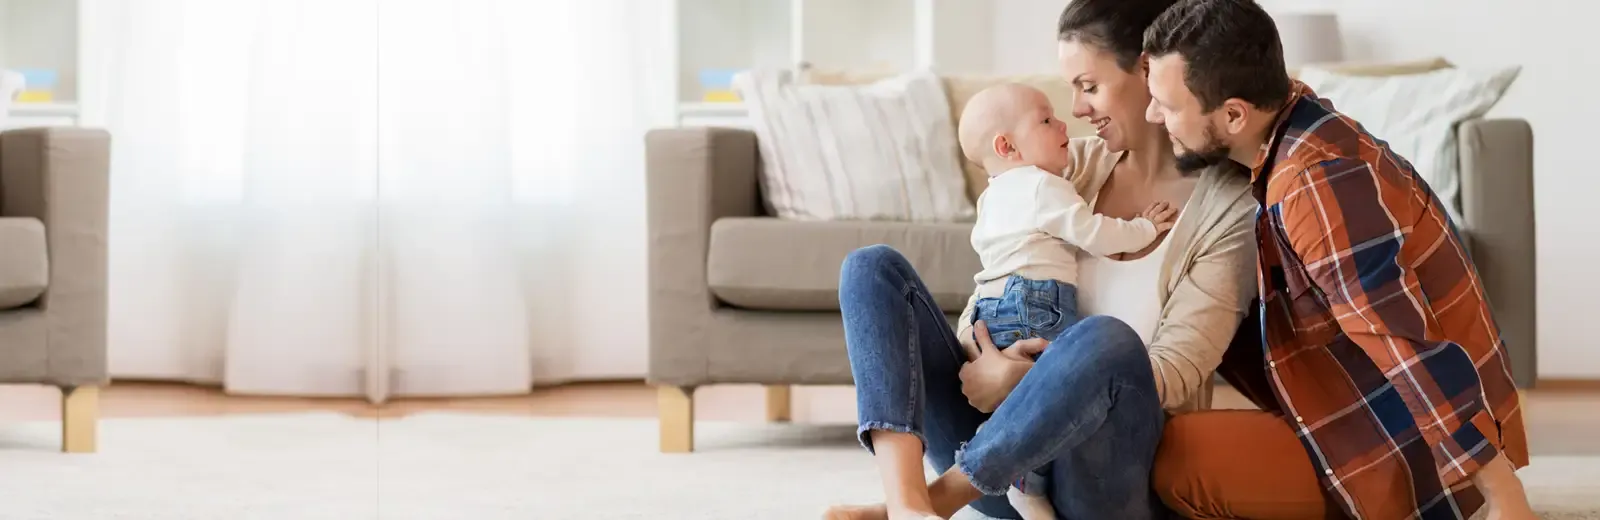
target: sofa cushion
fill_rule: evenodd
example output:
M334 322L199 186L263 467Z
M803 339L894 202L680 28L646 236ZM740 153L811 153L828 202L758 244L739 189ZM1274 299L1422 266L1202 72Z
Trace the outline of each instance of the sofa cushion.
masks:
M791 221L768 217L741 217L718 219L711 228L707 273L709 289L718 299L731 306L759 310L838 311L837 286L842 262L850 252L869 245L886 244L898 250L911 262L943 311L959 314L974 288L973 276L981 269L978 257L970 245L971 224L948 223L858 222Z
M940 78L929 71L905 73L864 85L820 85L795 83L791 72L779 70L751 70L736 75L733 86L750 110L750 122L762 148L759 173L764 201L771 214L792 220L954 222L973 221L974 205L967 197L956 133Z
M1025 74L1008 76L963 76L951 75L941 76L949 106L951 120L958 125L960 117L970 99L983 89L1004 83L1019 83L1037 88L1046 95L1055 110L1056 117L1065 123L1070 137L1082 137L1096 135L1094 126L1086 121L1071 115L1075 94L1072 85L1055 74ZM857 85L875 82L890 76L884 73L861 73L849 71L810 68L802 79L808 84L833 85ZM980 164L960 157L968 198L975 203L988 184L988 175Z
M30 217L0 217L0 310L22 306L35 300L45 291L48 281L48 266L44 226L41 221Z

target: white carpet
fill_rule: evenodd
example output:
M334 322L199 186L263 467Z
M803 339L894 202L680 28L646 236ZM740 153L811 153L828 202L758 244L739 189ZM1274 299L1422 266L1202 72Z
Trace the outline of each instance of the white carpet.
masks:
M658 455L653 420L558 419L444 414L427 414L380 422L330 414L279 415L102 420L100 454L68 455L57 453L57 423L0 423L0 518L11 519L428 519L814 519L829 503L868 503L881 497L872 461L854 443L851 427L697 422L698 452L690 455ZM1571 512L1546 518L1600 518L1575 511L1600 511L1600 457L1540 457L1523 474L1540 509Z

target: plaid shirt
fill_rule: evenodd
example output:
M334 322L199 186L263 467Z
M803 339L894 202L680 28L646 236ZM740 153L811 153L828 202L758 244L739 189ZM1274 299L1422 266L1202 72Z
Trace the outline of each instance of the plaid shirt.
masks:
M1219 371L1262 408L1280 413L1298 433L1330 499L1356 519L1467 518L1484 504L1469 476L1503 451L1516 468L1528 464L1521 410L1501 338L1476 271L1440 201L1407 161L1299 82L1260 155L1251 177L1261 206L1257 217L1259 308L1262 344L1231 348Z

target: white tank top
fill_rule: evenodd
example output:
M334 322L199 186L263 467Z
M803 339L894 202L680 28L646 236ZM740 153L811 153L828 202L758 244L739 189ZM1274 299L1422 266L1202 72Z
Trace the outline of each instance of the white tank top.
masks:
M1170 232L1151 253L1134 260L1120 261L1098 256L1079 250L1076 256L1078 263L1078 303L1080 316L1105 315L1120 319L1137 332L1146 346L1150 344L1162 312L1162 303L1158 297L1158 285L1165 255L1172 241ZM1174 227L1180 222L1187 211L1183 208Z

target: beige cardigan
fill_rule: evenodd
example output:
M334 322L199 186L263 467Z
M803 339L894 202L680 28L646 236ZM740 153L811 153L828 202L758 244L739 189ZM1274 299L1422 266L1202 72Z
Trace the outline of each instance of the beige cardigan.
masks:
M1205 169L1184 210L1187 214L1170 234L1157 294L1163 310L1148 349L1163 407L1173 413L1209 408L1211 403L1212 376L1256 292L1254 222L1257 204L1250 194L1248 179L1233 164ZM1123 153L1109 151L1098 137L1073 138L1071 145L1074 165L1073 183L1092 205ZM959 338L970 338L971 305L980 297L996 295L1003 288L1004 279L978 287L961 315Z

